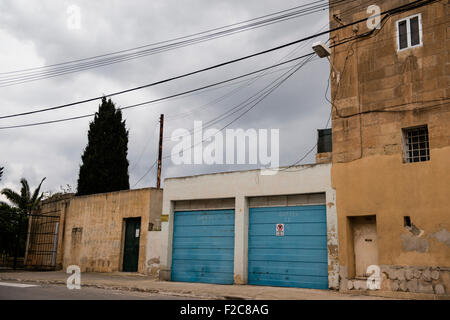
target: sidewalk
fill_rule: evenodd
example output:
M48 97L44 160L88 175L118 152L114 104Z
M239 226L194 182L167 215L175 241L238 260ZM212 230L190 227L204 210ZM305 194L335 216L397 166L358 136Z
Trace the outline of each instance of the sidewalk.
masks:
M111 289L137 291L175 296L195 297L201 299L250 299L273 300L359 300L388 299L387 298L357 294L346 294L328 290L317 290L311 289L289 288L243 285L222 285L195 283L187 283L160 281L152 277L133 273L81 273L81 286L87 286L105 289ZM69 275L61 271L39 272L33 272L21 271L19 272L0 272L0 281L36 282L46 284L60 284L65 285Z

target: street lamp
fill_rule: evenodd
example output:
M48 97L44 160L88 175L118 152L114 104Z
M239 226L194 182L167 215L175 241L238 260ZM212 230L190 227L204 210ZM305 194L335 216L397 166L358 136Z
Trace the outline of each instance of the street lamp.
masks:
M336 73L337 77L337 81L339 84L340 78L340 73L336 71L335 67L334 66L329 57L331 56L331 52L328 46L321 41L317 42L315 42L312 46L312 48L317 55L321 58L327 58L328 60L329 61L334 73Z
M312 48L317 55L321 58L327 57L331 56L331 52L328 46L323 43L321 41L314 43L312 46Z

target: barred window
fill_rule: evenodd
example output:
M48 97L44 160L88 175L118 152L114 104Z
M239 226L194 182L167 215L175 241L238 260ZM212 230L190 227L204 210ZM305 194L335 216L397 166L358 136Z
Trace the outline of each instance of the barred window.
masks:
M428 129L426 125L423 126L403 129L404 147L404 162L409 163L416 162L429 161L430 159L429 140Z

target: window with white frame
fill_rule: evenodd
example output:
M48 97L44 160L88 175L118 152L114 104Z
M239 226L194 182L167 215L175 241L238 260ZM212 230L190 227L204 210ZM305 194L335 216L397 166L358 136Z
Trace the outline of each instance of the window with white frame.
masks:
M400 51L412 48L422 46L422 21L421 14L417 14L398 21L397 22L397 38L398 50Z

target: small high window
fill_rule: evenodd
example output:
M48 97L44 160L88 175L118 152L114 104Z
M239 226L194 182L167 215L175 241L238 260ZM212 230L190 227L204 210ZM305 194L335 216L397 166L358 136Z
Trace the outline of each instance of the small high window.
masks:
M411 16L401 20L397 21L397 35L398 49L399 51L421 46L422 44L422 23L421 14Z
M426 125L423 126L403 129L404 151L404 162L409 163L427 161L431 160L430 159L429 140L428 129Z

